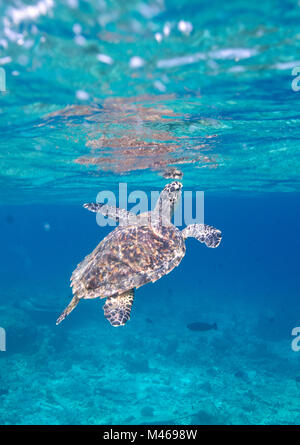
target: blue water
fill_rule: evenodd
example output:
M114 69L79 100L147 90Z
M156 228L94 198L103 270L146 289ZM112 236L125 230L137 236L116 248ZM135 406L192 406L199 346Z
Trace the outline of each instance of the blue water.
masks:
M0 225L0 326L6 330L6 351L0 351L0 424L300 424L300 352L292 351L292 329L300 324L299 299L299 104L300 92L292 90L292 68L299 65L299 30L300 8L297 2L268 0L259 5L250 1L214 2L186 1L122 1L44 0L40 2L0 1L0 63L6 73L6 92L0 93L1 168ZM162 176L166 167L174 165L182 170L184 190L205 191L205 222L222 230L223 239L218 249L210 249L193 239L186 240L187 252L179 267L161 280L137 289L130 320L124 327L112 328L102 314L103 300L83 300L59 327L54 323L71 298L69 278L79 262L113 229L96 225L95 215L82 208L82 203L94 201L101 190L117 191L120 182L128 184L128 190L160 191L168 181ZM192 322L217 323L218 330L192 331L186 327Z

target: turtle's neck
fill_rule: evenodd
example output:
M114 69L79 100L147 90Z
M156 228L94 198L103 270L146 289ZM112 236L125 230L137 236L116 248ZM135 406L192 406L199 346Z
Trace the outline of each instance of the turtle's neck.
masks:
M153 212L153 219L161 224L167 225L171 224L171 220L174 214L175 207L174 203L171 203L167 196L164 192L162 192L157 201L155 208Z

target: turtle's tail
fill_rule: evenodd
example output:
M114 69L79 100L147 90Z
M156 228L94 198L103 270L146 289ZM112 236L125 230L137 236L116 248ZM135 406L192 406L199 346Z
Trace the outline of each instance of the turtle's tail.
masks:
M62 313L59 317L56 322L56 325L60 324L70 313L77 305L79 303L80 299L76 296L74 296L69 304Z

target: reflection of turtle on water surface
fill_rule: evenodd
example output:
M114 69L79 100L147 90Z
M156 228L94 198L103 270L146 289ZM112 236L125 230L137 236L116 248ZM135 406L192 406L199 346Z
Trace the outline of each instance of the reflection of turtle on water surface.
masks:
M171 179L178 180L182 179L183 175L182 171L178 168L173 166L172 167L168 167L163 170L162 175L165 179Z
M180 198L182 183L175 181L165 186L159 197L157 204L153 212L146 212L137 216L125 210L106 205L90 203L83 206L89 210L100 213L119 221L120 225L101 241L91 254L87 255L83 261L76 268L71 277L71 285L74 296L70 303L57 320L57 325L73 310L81 299L98 298L107 298L103 307L105 316L113 326L124 325L129 319L134 296L134 290L149 282L154 282L178 266L185 254L185 239L192 236L209 247L217 247L221 240L221 232L211 226L200 224L191 224L181 231L170 222L176 205Z

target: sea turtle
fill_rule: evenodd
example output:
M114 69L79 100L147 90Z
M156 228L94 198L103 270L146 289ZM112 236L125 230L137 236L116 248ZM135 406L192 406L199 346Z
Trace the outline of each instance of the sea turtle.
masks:
M191 224L181 231L171 223L171 219L176 205L180 199L182 186L181 182L175 181L165 186L159 197L154 210L137 215L112 206L94 203L84 204L85 208L93 212L100 212L104 215L119 221L119 225L107 236L100 242L93 252L86 256L73 272L71 278L71 285L74 295L70 303L57 320L56 324L60 323L76 306L81 299L98 298L107 298L103 307L105 316L112 326L120 326L125 324L129 319L134 296L134 290L147 283L154 282L178 266L185 254L185 239L192 236L209 247L217 247L221 240L221 232L213 227L202 224Z

